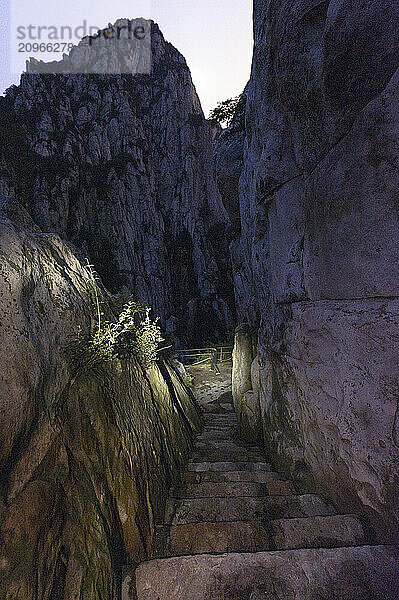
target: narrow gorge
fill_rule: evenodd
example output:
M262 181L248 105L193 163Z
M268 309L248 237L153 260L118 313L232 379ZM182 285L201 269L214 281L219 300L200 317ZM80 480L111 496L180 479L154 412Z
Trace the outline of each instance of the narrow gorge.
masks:
M80 44L55 67L31 59L19 85L12 86L0 99L0 600L399 600L399 212L396 186L399 182L399 5L393 0L377 3L371 0L253 0L254 46L251 76L226 127L204 115L186 60L164 37L156 22L148 20L152 60L151 73L87 74L72 70L87 58ZM232 360L217 364L218 349L234 345ZM199 365L182 365L195 347ZM126 18L108 28L125 27Z

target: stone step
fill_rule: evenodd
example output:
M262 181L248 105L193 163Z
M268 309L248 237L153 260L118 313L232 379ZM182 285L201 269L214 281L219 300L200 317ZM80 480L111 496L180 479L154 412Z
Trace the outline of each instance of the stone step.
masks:
M269 522L263 521L208 522L192 523L161 528L157 532L158 541L157 545L160 550L156 552L156 557L184 556L205 553L244 552L259 552L271 549L276 550L286 550L306 548L329 548L363 546L369 542L361 521L355 515L336 515L320 517L309 517L297 519L282 519Z
M238 424L238 420L236 414L229 411L225 411L219 414L211 413L206 413L202 416L204 416L204 427L207 428L217 427L224 426L230 426Z
M230 451L225 450L211 449L205 449L198 451L194 451L191 458L192 462L228 462L232 461L241 462L260 462L264 456L260 454L250 452L243 448L235 450L231 449Z
M235 412L234 409L233 405L230 403L220 403L220 407L228 412Z
M233 420L231 419L220 422L215 422L209 423L205 418L205 423L201 433L206 433L224 429L225 430L237 431L239 428L239 424L237 420Z
M217 451L220 452L242 452L247 452L253 454L256 452L248 450L244 444L239 442L240 441L214 439L205 441L198 439L195 444L195 452L204 452L208 451L213 452ZM260 451L256 451L259 453Z
M353 548L292 550L241 554L203 555L156 560L141 564L136 571L137 600L399 600L399 557L397 548L382 546L364 546ZM124 589L128 590L134 576L133 572L124 580ZM133 596L126 596L123 600L133 600Z
M221 424L215 423L207 423L204 427L202 431L204 432L208 432L226 430L234 430L238 425L238 421L237 421L233 423L219 423Z
M353 515L336 515L320 517L318 516L313 517L294 519L284 519L271 521L270 530L274 548L281 550L308 548L330 548L348 546L360 546L368 542L363 526L359 518Z
M208 415L212 415L222 416L226 414L232 415L236 416L234 410L231 405L223 404L218 404L210 403L203 405L202 409L204 414Z
M288 495L295 494L294 488L291 482L287 481L272 481L267 483L249 482L206 482L189 484L186 489L182 489L175 492L177 498L207 498L230 497L262 497L272 495Z
M218 398L220 399L209 401L211 402L207 402L201 407L204 409L211 407L220 407L221 410L225 409L233 412L234 410L233 403L232 405L232 400L224 398Z
M277 496L270 496L261 498L241 497L205 498L185 499L181 500L173 499L168 499L165 517L165 524L178 525L182 524L206 522L219 522L242 521L272 520L288 518L298 518L312 516L321 516L332 515L335 511L318 496L309 494L307 495Z
M218 472L241 471L270 471L271 467L269 463L258 461L253 462L245 461L204 461L202 462L190 462L188 465L188 471L207 472Z
M193 453L191 459L193 463L205 463L203 462L215 463L219 462L220 463L232 462L243 463L258 462L260 457L256 457L243 453L220 453L212 452L207 453L203 453Z
M236 434L236 426L221 426L223 427L208 428L204 429L201 434L197 438L197 440L206 439L223 439L231 437Z
M205 426L210 425L210 426L229 425L229 424L236 425L239 423L237 417L234 413L226 412L222 414L206 413L204 415Z
M213 402L208 402L206 405L208 408L209 406L220 407L222 403L229 406L228 415L237 419L237 416L233 408L231 411L232 405L226 402L225 403ZM221 415L217 415L212 414L208 415L210 419L219 417Z
M172 526L169 532L165 556L183 556L206 553L247 552L257 552L269 550L269 533L266 525L261 522L242 522L238 521L229 523L215 522L192 523L184 525Z
M194 444L203 444L219 442L220 443L237 443L237 436L236 431L232 429L233 430L227 431L218 431L206 432L197 437Z
M237 419L234 415L226 414L222 416L213 415L213 420L209 420L209 416L204 415L204 426L203 431L209 431L213 429L228 428L238 428L239 424Z
M270 471L256 471L258 472L242 470L244 471L237 471L215 472L211 471L201 472L186 472L184 476L184 480L187 484L206 482L212 482L216 483L221 482L237 482L260 483L265 483L273 481L286 481L285 476L279 473Z
M195 446L193 453L193 456L202 456L204 457L212 455L219 456L237 457L246 456L251 459L255 459L258 461L264 460L264 456L258 451L252 451L248 449L243 445L241 445L232 440L214 440L207 442L198 442Z
M228 428L227 426L222 428L217 428L210 430L205 430L197 437L196 441L209 441L207 440L216 441L218 440L223 441L227 440L232 441L237 441L237 428L233 427Z
M201 448L206 447L210 445L221 444L237 444L237 436L235 432L230 433L232 434L225 434L227 433L221 434L220 433L209 435L202 435L195 440L194 452L196 448Z

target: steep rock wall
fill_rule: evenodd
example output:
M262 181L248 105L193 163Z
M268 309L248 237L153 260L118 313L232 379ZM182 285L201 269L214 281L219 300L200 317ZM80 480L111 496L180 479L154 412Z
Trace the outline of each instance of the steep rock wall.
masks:
M150 75L57 75L28 73L22 76L20 86L11 88L0 106L0 148L2 173L41 230L57 234L74 244L83 259L87 257L95 266L106 286L113 292L126 287L145 305L151 306L169 332L185 344L198 344L225 339L225 331L233 328L234 302L228 251L228 218L221 202L213 172L212 158L214 126L205 120L187 65L182 55L164 39L157 25L151 23L152 67Z
M123 566L151 557L155 522L162 515L169 488L189 453L194 432L201 426L197 407L172 364L161 362L145 371L134 359L116 360L102 369L75 368L73 344L80 331L89 329L95 317L91 280L71 249L57 235L40 232L20 209L18 214L25 227L0 216L0 475L0 596L6 600L60 600L91 600L95 598L120 599ZM107 294L104 290L103 311L110 311Z
M299 0L295 2L255 0L254 23L255 44L251 80L247 88L246 137L243 148L243 168L238 186L241 231L231 245L239 320L257 335L260 380L259 405L266 447L278 463L306 486L316 485L344 508L365 510L376 524L398 537L399 445L398 401L399 327L399 218L397 196L399 180L398 152L399 134L398 98L399 94L399 8L397 2ZM236 354L244 349L238 334Z

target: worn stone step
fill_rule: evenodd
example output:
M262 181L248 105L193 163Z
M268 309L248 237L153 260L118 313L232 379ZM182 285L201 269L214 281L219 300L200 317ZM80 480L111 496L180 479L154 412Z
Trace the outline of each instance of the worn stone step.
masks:
M233 405L230 403L220 403L220 407L228 412L235 412L234 409Z
M199 483L208 481L217 483L220 482L237 482L264 483L274 481L286 481L286 477L280 473L269 471L258 471L256 472L252 471L237 471L215 472L210 471L204 472L186 472L184 476L184 481L189 484L192 483Z
M244 462L258 462L262 460L262 455L253 453L246 450L244 448L235 450L221 450L209 448L210 449L196 450L194 451L191 458L192 462L227 462L231 461Z
M238 425L238 420L235 414L228 412L221 415L214 415L204 414L204 428L210 429L214 428L227 427L232 427Z
M237 420L230 420L222 422L217 422L210 424L205 419L204 429L203 427L202 433L206 433L211 432L223 430L237 431L239 428L239 424Z
M270 496L261 498L241 497L205 498L185 499L181 500L169 499L167 503L167 509L165 515L165 523L174 525L203 522L253 521L262 520L273 520L287 518L296 518L321 515L320 516L332 515L335 511L317 495Z
M248 452L254 454L255 452L247 449L244 444L239 441L228 440L222 439L213 439L208 441L204 441L197 439L195 445L195 452L203 452L207 451L216 452L214 451L223 452Z
M201 462L190 462L188 465L188 471L207 472L207 471L214 472L243 471L270 471L271 467L269 463L257 461L253 462L245 461L205 461Z
M226 412L222 414L214 414L208 413L204 415L205 424L213 426L228 425L234 425L238 424L238 419L235 413L230 412Z
M256 458L252 457L245 453L221 453L211 452L207 453L203 452L204 453L193 453L191 457L192 462L195 463L211 462L215 463L219 462L223 463L228 462L247 463L256 461Z
M212 407L219 408L221 409L219 410L227 410L230 412L234 412L234 408L232 402L223 398L219 398L221 399L210 401L211 402L206 402L202 407L204 410Z
M193 452L193 457L197 456L201 456L205 457L208 456L247 457L252 460L263 460L264 457L258 452L248 450L245 446L238 443L232 440L211 440L207 442L197 442Z
M223 404L218 404L209 403L202 406L203 413L208 415L212 415L222 416L226 414L235 414L234 410L231 405Z
M274 547L279 550L306 548L329 548L347 546L360 546L368 542L363 526L359 518L353 515L336 515L322 517L318 516L305 518L276 520L271 522L271 533Z
M217 428L210 430L205 430L197 437L196 441L206 441L210 440L215 441L219 440L221 441L228 440L233 441L237 440L237 427L232 427L228 428L224 427L222 428Z
M291 482L287 481L273 481L264 483L254 482L206 482L189 484L186 489L176 490L177 498L206 498L229 497L262 497L270 495L286 495L295 494L294 488Z
M194 448L194 454L204 454L207 452L214 454L239 454L245 452L250 456L260 456L260 460L264 460L264 456L260 450L251 450L236 440L214 440L207 442L198 441Z
M223 427L208 429L204 429L202 433L196 438L196 441L207 440L219 440L232 439L236 435L237 429L234 425L230 427Z
M399 600L399 557L397 548L381 546L352 548L291 550L285 551L219 555L213 556L208 554L151 561L140 565L136 571L136 585L138 600ZM132 572L124 583L126 590L133 577ZM123 600L134 600L132 596Z
M218 423L212 424L208 423L204 426L203 431L204 432L208 432L226 430L234 430L238 425L238 421L237 421L233 423L226 423L216 424Z
M180 490L177 497L190 499L195 498L212 498L235 497L261 497L269 495L266 484L243 482L205 482L201 483L188 485L185 489Z
M237 416L234 410L229 410L228 413L225 413L221 416L225 416L227 414L228 416L233 417L237 419ZM209 415L205 415L210 419L216 419L220 417L220 415L210 414ZM207 406L216 406L214 407L220 406L221 403L217 403L211 402L206 405ZM225 403L223 404L227 404L229 403Z
M237 418L233 415L227 414L221 417L214 415L213 421L209 419L209 415L204 415L204 426L203 431L209 431L213 429L230 428L238 428L239 424Z
M230 434L220 434L206 435L202 435L195 440L194 452L197 447L202 448L209 445L213 445L217 443L220 444L224 443L225 444L237 444L237 437L235 432L234 432Z
M246 522L238 521L229 523L219 522L192 523L184 525L172 526L169 533L167 547L166 556L179 556L206 553L247 552L256 552L268 550L270 546L267 525L261 522Z
M197 444L202 444L219 442L220 443L237 443L237 434L235 430L228 431L219 431L205 432L196 438L195 443Z

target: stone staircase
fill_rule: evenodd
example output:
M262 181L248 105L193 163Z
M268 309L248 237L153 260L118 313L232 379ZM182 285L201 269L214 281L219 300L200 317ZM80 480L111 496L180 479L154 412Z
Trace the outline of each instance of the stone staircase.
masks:
M197 440L196 447L181 486L173 491L167 505L164 523L158 529L155 559L140 565L136 571L137 600L399 600L399 552L393 547L373 545L370 533L357 515L339 515L331 504L317 495L299 493L293 483L271 469L257 447L247 447L236 438L237 421L231 405L224 396L206 406L205 428ZM133 592L125 598L136 598Z

